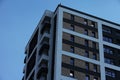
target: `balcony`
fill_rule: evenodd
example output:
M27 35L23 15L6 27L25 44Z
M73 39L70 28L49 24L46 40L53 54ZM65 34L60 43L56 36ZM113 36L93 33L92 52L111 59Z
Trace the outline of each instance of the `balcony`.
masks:
M37 44L38 40L38 30L37 30L32 37L30 42L29 43L29 50L28 48L29 52L28 50L29 54L28 52L28 58L30 56Z
M39 64L43 61L41 60L44 60L48 61L48 56L47 55L43 53L39 58L38 64Z
M28 65L27 63L26 68L27 66L26 71L26 77L28 77L31 72L34 68L36 60L36 49L34 53L32 54L34 55L31 55L28 61Z
M25 66L24 64L23 73L25 73L26 64Z
M38 66L37 78L38 78L43 75L45 75L43 76L47 75L48 69L47 65L47 61L46 60L42 60L42 61Z
M44 33L43 36L42 36L40 41L41 45L48 44L49 44L49 34L48 33Z
M41 41L41 46L39 51L39 55L40 55L44 53L44 54L48 55L49 45L47 41L43 41L42 43Z
M46 32L44 32L42 36L40 38L41 43L44 41L49 42L49 34Z
M22 80L24 80L24 76L23 75Z
M50 23L50 17L46 16L45 17L42 23L42 25L43 25L41 29L41 34L43 34L46 30L49 34L51 24Z

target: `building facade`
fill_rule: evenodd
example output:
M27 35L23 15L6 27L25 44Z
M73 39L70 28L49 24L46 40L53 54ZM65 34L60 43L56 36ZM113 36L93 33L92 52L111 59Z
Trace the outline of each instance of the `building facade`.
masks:
M68 7L59 4L54 12L50 11L46 11L40 21L30 39L25 49L25 56L26 54L24 61L25 65L23 70L24 76L23 75L23 80L120 80L120 24L114 23L94 16Z

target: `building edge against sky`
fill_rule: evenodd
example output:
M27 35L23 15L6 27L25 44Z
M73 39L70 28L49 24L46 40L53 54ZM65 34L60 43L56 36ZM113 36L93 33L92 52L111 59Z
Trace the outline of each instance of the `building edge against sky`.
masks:
M26 55L24 61L25 65L23 71L24 75L22 79L25 80L119 80L120 78L120 48L120 24L114 23L110 21L102 19L86 13L61 5L58 5L55 11L54 12L46 10L44 14L36 28L29 41L25 49L25 53Z

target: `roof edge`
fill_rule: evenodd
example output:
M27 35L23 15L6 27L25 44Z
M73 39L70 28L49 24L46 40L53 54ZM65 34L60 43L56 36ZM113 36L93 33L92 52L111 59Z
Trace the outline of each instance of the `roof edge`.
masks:
M54 12L55 13L59 7L65 8L79 13L92 17L98 19L112 24L118 26L120 26L120 24L107 20L93 15L80 11L69 7L65 6L60 3L59 5L58 3L58 5Z

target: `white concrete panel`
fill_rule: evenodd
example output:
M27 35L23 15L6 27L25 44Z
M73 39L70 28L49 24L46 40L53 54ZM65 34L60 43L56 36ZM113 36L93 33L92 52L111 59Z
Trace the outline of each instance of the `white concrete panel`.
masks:
M111 43L104 41L103 40L103 44L108 45L106 46L110 46L114 48L120 49L120 46L116 44Z
M110 68L115 70L120 71L120 67L112 65L105 63L105 65L104 63L105 67Z
M88 36L83 34L77 33L77 32L66 29L63 28L63 32L65 32L76 36L90 40L96 42L98 42L98 39Z
M98 24L98 29L99 43L99 49L100 63L100 70L101 74L100 72L101 78L101 80L106 80L105 71L104 63L104 59L103 46L103 41L102 40L103 38L102 33L103 35L102 30L102 26L100 21Z
M54 76L54 80L60 80L61 78L61 62L62 62L61 58L62 44L62 33L63 19L63 13L60 7L59 6L57 16L57 20L56 33L56 44L55 48L56 46L55 55L55 70L54 68L55 71Z
M89 62L95 64L100 65L100 62L96 60L92 59L82 56L78 55L79 54L71 53L66 51L62 51L62 54L72 57L76 58L77 59Z

